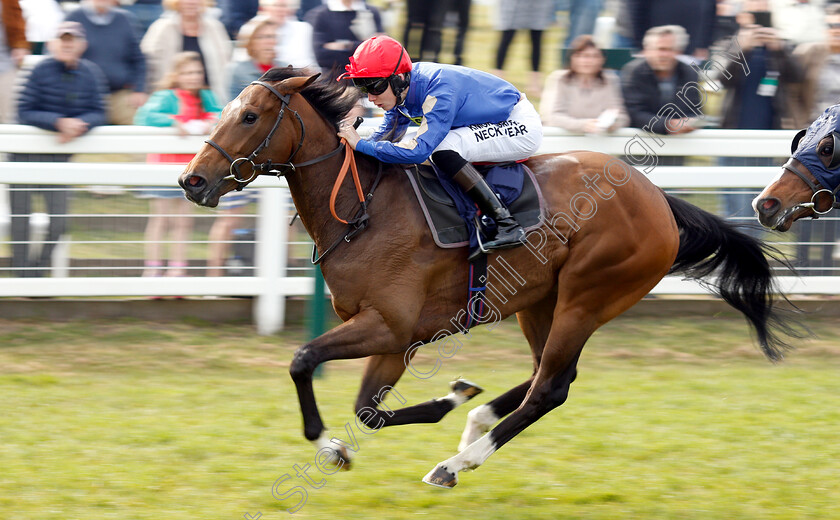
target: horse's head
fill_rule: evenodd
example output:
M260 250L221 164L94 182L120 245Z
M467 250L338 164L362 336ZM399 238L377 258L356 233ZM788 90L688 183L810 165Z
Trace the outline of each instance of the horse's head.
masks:
M204 145L179 177L179 184L183 188L188 199L200 205L216 207L222 195L235 189L242 189L261 174L277 175L284 166L289 166L302 145L305 133L303 121L293 105L293 96L312 83L319 75L296 76L276 81L268 73L260 80L252 83L227 105L221 114L219 122Z
M840 104L827 109L823 115L812 123L808 129L800 131L794 138L791 147L791 157L784 165L782 171L752 202L760 222L763 226L780 231L787 231L796 220L805 217L817 218L840 205L837 201L837 193L840 188Z

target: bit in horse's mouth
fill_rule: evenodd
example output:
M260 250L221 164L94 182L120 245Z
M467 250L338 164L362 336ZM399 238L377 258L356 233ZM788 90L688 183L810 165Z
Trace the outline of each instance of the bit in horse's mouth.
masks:
M776 216L771 226L767 226L774 230L782 232L789 230L792 225L795 212L801 208L794 206L782 211Z

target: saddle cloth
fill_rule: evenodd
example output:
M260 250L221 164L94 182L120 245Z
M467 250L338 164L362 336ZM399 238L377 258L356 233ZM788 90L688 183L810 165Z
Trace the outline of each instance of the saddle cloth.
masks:
M470 246L471 250L479 246L476 231L477 209L474 203L450 180L428 165L415 165L405 170L435 241L440 248L456 248ZM516 219L527 232L540 226L545 204L540 188L532 171L522 163L493 164L489 167L476 166ZM482 241L488 240L482 228Z

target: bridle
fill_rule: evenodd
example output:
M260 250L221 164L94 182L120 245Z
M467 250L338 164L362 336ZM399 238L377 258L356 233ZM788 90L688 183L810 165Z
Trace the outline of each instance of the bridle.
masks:
M266 137L248 157L240 157L235 159L210 138L204 141L221 153L230 163L230 175L221 180L232 180L237 183L236 190L240 191L260 174L269 174L280 177L293 173L299 168L318 163L336 155L345 149L346 142L343 138L335 149L321 156L296 164L291 162L303 145L306 133L304 123L298 112L289 107L291 94L283 95L270 85L262 81L254 81L249 85L258 85L267 89L281 101L281 107L273 126ZM373 194L382 177L382 162L378 163L377 174L366 196L363 195L354 163L353 168L354 179L359 197L360 206L355 216L348 221L337 217L332 206L337 192L337 188L341 183L345 169L353 155L352 150L348 148L348 156L336 182L331 199L331 208L333 215L347 226L347 231L337 239L319 255L315 244L313 244L311 263L317 265L342 242L349 243L357 234L366 229L369 223L368 206L373 198ZM259 165L253 161L267 147L282 121L287 108L294 114L301 129L301 138L285 163L276 163L269 159ZM246 179L242 177L238 167L244 163L249 163L252 168L251 176ZM363 120L358 117L355 126Z
M793 158L789 158L787 162L782 167L786 170L794 174L810 188L812 192L810 202L800 203L791 207L791 211L799 209L811 209L813 212L812 219L816 219L828 213L833 209L840 208L840 202L837 198L837 194L840 189L840 184L833 191L823 187L818 181L816 183L809 178L807 174L801 171L793 162ZM832 201L827 210L821 212L817 207L817 199L823 192L830 196Z
M281 101L281 107L273 126L266 137L248 157L239 157L235 159L218 144L211 139L204 141L221 153L230 163L229 175L222 180L234 180L237 184L236 190L240 191L259 175L268 174L280 177L295 172L297 168L312 165L327 159L337 154L343 150L345 145L343 140L337 148L326 154L304 162L295 164L292 161L303 145L306 133L304 124L298 112L289 107L291 94L282 95L272 86L262 81L253 81L249 85L258 85L267 89ZM286 161L281 163L274 162L270 159L258 164L254 162L257 156L268 147L272 138L278 129L284 117L287 108L294 114L301 129L301 134L298 144ZM252 170L250 177L244 179L239 169L243 163L251 164Z

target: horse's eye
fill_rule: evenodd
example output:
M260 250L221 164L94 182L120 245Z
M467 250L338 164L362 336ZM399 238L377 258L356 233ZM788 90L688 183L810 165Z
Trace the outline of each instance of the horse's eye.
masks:
M257 115L251 112L246 112L244 115L242 120L244 124L248 124L249 125L254 124L257 120Z
M823 156L824 157L831 157L833 154L833 144L826 144L821 146L820 146L818 150L819 155Z

